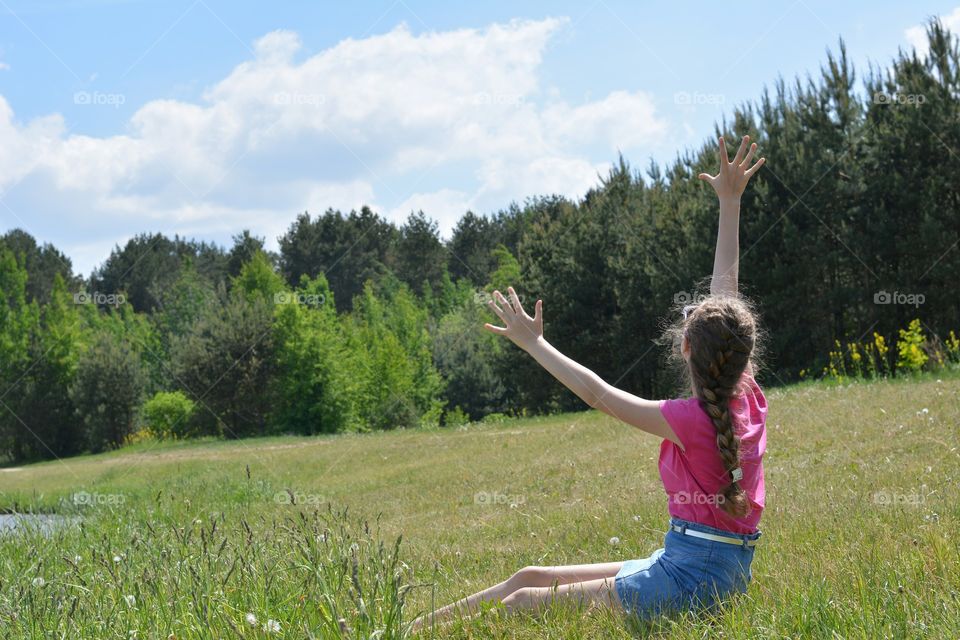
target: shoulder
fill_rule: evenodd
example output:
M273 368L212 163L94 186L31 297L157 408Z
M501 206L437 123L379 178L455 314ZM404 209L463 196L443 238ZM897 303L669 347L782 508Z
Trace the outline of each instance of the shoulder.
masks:
M687 397L685 398L677 398L661 400L660 405L661 411L668 420L672 417L684 417L697 414L698 412L702 412L698 399L694 397Z
M750 370L742 377L739 394L747 403L751 409L763 411L765 414L767 407L767 402L762 389Z

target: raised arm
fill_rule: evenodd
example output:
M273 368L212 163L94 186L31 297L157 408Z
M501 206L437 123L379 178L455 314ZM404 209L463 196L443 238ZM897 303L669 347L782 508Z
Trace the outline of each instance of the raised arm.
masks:
M538 300L535 307L535 314L532 318L524 311L514 288L508 287L509 301L498 291L493 292L495 300L489 300L488 305L504 323L504 328L488 324L483 325L490 331L508 337L518 346L535 358L540 365L590 406L640 429L682 445L662 414L657 401L643 399L609 385L594 372L562 354L543 338L542 300Z
M720 170L716 177L703 172L698 177L711 184L718 196L720 213L713 275L711 281L711 293L715 295L736 295L738 291L739 241L738 237L740 205L741 196L751 176L763 165L765 158L761 157L752 167L750 162L758 146L753 142L747 151L749 136L744 136L733 162L729 161L723 137L719 137L720 161Z

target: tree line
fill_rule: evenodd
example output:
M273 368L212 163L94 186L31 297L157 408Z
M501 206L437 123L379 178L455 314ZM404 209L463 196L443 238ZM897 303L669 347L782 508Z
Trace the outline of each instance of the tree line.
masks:
M527 414L580 408L576 399L515 348L481 329L492 317L485 305L491 291L512 284L528 303L544 299L545 336L561 350L630 392L653 397L678 392L673 374L663 367L662 325L676 319L678 307L696 300L712 267L717 214L715 198L695 177L717 165L715 136L666 166L637 171L623 157L580 199L538 195L487 216L466 211L446 241L422 210L397 226L370 209L300 214L269 253L264 240L243 230L229 247L155 233L138 235L115 249L87 279L75 274L65 253L15 228L0 238L0 455L18 461L114 448L144 430L157 437L241 437L282 433L306 434L452 424L503 414ZM960 66L957 39L934 20L928 28L929 53L901 52L885 67L871 67L860 83L842 42L816 73L765 89L756 101L736 107L715 133L733 137L749 133L768 160L744 196L741 218L741 286L756 302L767 330L765 383L787 383L831 367L834 345L872 335L884 337L895 359L899 330L917 319L925 330L921 348L935 354L941 337L960 327L960 305L956 291L960 262Z

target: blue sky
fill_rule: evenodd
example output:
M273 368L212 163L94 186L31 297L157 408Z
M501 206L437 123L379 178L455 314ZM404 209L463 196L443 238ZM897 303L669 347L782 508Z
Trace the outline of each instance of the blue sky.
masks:
M65 251L84 275L104 259L112 247L140 231L164 231L225 243L244 227L266 237L271 249L298 212L368 205L398 223L419 208L438 221L445 236L466 208L485 214L529 195L557 192L574 197L583 193L621 152L636 166L665 162L712 136L714 123L778 79L816 72L842 36L862 78L869 61L882 64L917 40L917 27L936 14L960 31L960 2L842 2L647 3L614 1L445 3L404 0L359 3L174 0L163 2L112 0L0 0L0 231L18 226Z

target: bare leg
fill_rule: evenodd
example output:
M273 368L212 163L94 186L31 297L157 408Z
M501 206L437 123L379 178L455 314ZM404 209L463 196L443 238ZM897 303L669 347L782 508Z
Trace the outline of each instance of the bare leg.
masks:
M622 566L622 562L551 566L542 567L536 566L525 567L505 581L439 609L432 614L426 614L414 621L412 629L416 631L430 621L441 622L447 620L457 613L466 616L476 612L479 604L485 602L503 601L517 590L529 588L538 588L549 589L555 586L587 582L600 579L612 579Z
M569 601L584 605L598 604L619 609L621 605L618 597L615 592L614 579L610 577L550 587L526 587L519 589L503 600L503 604L509 611L526 610L538 611L553 602Z

